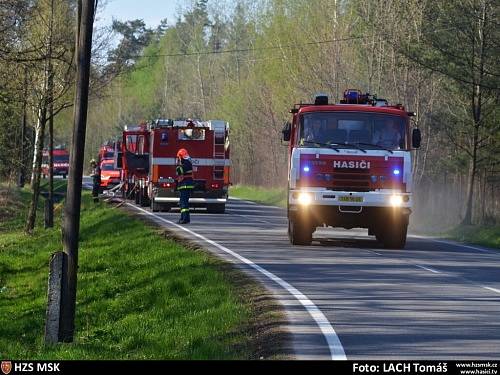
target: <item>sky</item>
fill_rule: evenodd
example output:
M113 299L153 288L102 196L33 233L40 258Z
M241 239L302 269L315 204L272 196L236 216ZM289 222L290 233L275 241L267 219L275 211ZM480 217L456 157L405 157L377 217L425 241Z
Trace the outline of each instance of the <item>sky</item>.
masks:
M178 6L186 2L178 0L99 0L104 6L97 15L96 25L100 27L111 25L113 18L122 21L137 19L143 19L148 27L153 28L159 25L162 19L167 18L169 25L175 24Z

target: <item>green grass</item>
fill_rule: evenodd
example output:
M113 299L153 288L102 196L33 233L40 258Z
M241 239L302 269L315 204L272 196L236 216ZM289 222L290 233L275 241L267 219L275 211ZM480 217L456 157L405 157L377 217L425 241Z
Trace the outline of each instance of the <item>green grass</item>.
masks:
M469 226L459 226L448 232L444 235L448 238L463 242L471 243L480 245L488 247L500 249L500 226L486 226L473 225Z
M231 187L230 186L229 195L231 196L256 202L261 203L267 205L272 205L282 207L286 207L287 203L287 192L285 188L266 188L244 185L236 185Z
M59 221L54 229L44 230L38 225L33 236L26 236L22 230L27 191L15 192L20 203L16 215L10 217L0 233L0 353L3 358L21 359L242 359L250 357L250 335L246 329L251 311L248 302L243 302L229 279L228 273L222 272L220 263L203 252L185 248L180 244L160 236L158 231L116 209L112 209L104 203L93 204L88 193L84 194L81 217L76 327L75 343L44 346L43 341L47 295L48 262L50 254L61 249Z

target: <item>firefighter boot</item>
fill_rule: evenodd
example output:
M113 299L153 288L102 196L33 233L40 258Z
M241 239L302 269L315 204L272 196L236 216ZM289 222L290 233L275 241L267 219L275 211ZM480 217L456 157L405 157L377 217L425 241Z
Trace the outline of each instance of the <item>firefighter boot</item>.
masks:
M190 222L189 217L189 209L187 208L181 208L181 217L179 221L177 222L180 224L187 224Z

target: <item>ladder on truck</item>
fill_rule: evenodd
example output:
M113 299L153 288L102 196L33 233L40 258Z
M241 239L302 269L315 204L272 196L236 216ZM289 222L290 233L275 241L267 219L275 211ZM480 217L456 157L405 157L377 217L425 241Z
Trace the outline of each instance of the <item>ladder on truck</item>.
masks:
M214 140L213 155L214 159L213 178L215 180L224 180L225 156L225 135L226 129L225 122L221 121L212 121L211 125L214 132Z

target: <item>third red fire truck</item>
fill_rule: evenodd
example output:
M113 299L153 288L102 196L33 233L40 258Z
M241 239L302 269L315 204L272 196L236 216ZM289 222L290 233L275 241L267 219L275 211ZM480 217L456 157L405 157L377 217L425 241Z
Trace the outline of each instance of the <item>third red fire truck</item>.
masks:
M137 126L126 126L122 134L121 151L117 156L118 167L122 168L122 190L124 198L128 198L135 199L136 204L147 205L145 183L147 181L149 169L149 130L146 124L141 124Z
M327 95L318 95L312 104L297 104L291 111L293 118L283 129L284 140L289 141L288 216L290 241L296 245L310 245L315 228L323 225L347 228L365 228L388 248L403 248L405 244L412 203L412 173L411 148L419 148L421 136L418 128L410 129L410 117L415 113L406 111L402 105L388 105L387 101L381 100L357 90L346 90L340 104L329 104Z

